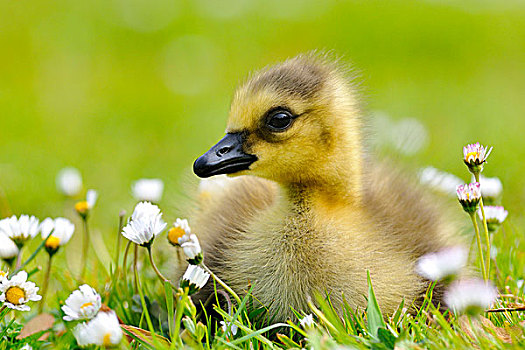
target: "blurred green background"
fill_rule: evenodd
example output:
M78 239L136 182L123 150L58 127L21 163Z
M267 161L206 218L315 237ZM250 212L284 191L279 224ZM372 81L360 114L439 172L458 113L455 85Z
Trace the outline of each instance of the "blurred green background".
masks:
M505 190L504 202L514 219L524 210L525 191L523 177L525 114L525 4L521 1L428 1L244 0L102 0L84 1L0 0L0 188L13 214L30 213L40 217L64 215L63 197L55 188L55 176L64 165L80 168L87 188L99 189L100 197L94 219L100 228L109 229L117 226L117 214L122 207L131 212L134 202L129 191L132 181L142 177L160 177L166 184L162 206L169 221L173 220L186 182L190 179L192 161L222 136L234 87L250 71L312 49L332 50L354 64L360 73L367 112L381 111L395 120L407 117L418 118L427 127L429 142L422 152L402 159L415 167L431 165L468 179L467 171L461 160L461 147L468 142L478 141L495 146L484 175L501 177Z

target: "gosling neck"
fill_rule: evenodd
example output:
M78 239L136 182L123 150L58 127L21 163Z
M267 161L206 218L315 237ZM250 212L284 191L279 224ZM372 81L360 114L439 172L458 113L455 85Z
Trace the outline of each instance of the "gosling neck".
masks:
M361 204L361 195L362 191L361 178L354 173L343 172L339 172L330 176L319 177L315 180L309 181L300 181L288 183L283 185L285 194L289 201L295 206L299 208L306 209L317 203L322 203L330 205L357 206Z

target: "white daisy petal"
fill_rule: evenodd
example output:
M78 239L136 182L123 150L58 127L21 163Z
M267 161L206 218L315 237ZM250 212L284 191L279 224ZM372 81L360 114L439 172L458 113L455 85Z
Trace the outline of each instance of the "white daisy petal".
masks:
M482 196L485 198L494 199L498 198L501 194L503 190L503 186L501 180L497 177L487 177L480 175L479 183L480 182Z
M29 311L30 307L26 303L30 301L39 301L42 297L37 294L39 288L32 282L27 282L27 274L25 271L21 271L11 278L3 278L0 282L0 302L2 302L9 308L21 311Z
M59 217L55 219L47 218L42 222L41 227L41 235L42 239L46 239L46 238L53 229L53 232L46 242L46 248L55 249L68 243L72 236L75 230L74 224L66 218Z
M432 167L427 167L420 170L419 174L419 178L421 183L427 185L431 188L435 190L443 193L447 195L454 196L457 186L461 185L463 182L462 180L454 175L437 169Z
M35 216L21 215L17 220L17 217L13 215L12 217L0 220L0 230L5 234L12 240L19 245L23 245L27 241L37 235L40 229L39 221Z
M99 312L95 318L88 322L79 324L72 330L79 346L94 345L108 347L119 345L122 339L122 331L117 317L114 311L108 312Z
M82 189L82 178L80 173L77 168L70 167L66 167L61 170L58 174L56 178L56 183L58 190L62 193L67 196L73 197L80 193Z
M17 256L19 250L16 244L2 231L0 231L0 259L2 259L7 260L12 259Z
M430 280L436 281L459 274L462 268L466 265L468 256L467 251L461 247L450 247L434 253L430 253L423 256L417 261L416 268L417 273Z
M164 188L164 184L162 180L158 179L140 179L133 183L132 188L132 193L135 199L139 201L148 201L152 202L157 203L161 200Z
M145 245L150 244L153 239L166 228L167 224L162 219L162 214L157 206L147 202L140 202L135 208L130 221L123 229L122 233L124 237L139 245Z
M225 333L227 332L228 328L230 328L230 330L231 334L226 334L227 337L230 337L232 333L233 337L234 336L236 335L238 330L238 326L230 322L220 321L222 331Z
M181 288L188 287L190 290L190 294L192 294L203 288L208 281L210 276L210 274L200 267L196 265L189 265L180 282Z
M490 307L497 297L497 290L492 284L479 280L473 279L471 280L462 280L452 283L449 288L445 293L444 298L445 303L454 311L460 313L477 314Z
M202 260L202 250L200 244L196 235L194 234L190 234L188 240L183 242L181 246L190 263L193 264L199 264Z
M62 309L66 315L62 318L67 321L92 319L97 314L101 306L101 297L93 288L86 284L84 284L76 290L66 299L65 304Z
M87 191L86 197L86 201L88 204L88 208L91 209L94 207L98 198L98 192L95 190L91 189Z
M314 323L313 315L312 314L308 314L299 321L301 326L302 327L306 329L306 328L310 328L313 327Z

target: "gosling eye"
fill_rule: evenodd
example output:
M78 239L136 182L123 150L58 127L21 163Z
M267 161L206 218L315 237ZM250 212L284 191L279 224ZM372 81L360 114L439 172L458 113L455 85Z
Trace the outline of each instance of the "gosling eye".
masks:
M282 109L277 109L268 113L266 120L266 125L271 131L276 132L280 132L284 131L290 127L295 117L289 111Z

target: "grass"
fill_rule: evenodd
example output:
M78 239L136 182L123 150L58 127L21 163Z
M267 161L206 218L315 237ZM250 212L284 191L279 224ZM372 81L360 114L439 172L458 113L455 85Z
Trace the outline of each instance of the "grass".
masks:
M309 302L309 310L295 311L296 319L281 323L275 322L265 305L261 305L252 295L253 286L241 300L235 295L217 291L220 286L214 279L215 292L206 310L194 304L186 289L175 288L178 283L160 280L148 263L146 249L139 247L136 261L132 254L134 244L129 251L120 244L112 248L109 266L104 268L103 263L91 248L86 281L98 290L105 305L115 311L120 320L125 337L118 347L122 349L176 349L184 347L200 349L265 349L296 348L333 349L342 347L352 349L399 349L488 348L499 349L520 348L525 345L525 314L521 311L508 311L513 308L525 309L523 283L519 282L524 266L523 243L507 220L494 236L494 246L499 247L499 252L492 260L491 278L498 287L501 296L493 307L503 312L485 312L481 315L467 316L441 310L431 302L435 282L429 286L424 302L419 308L401 301L397 310L392 316L382 314L373 289L373 282L368 275L369 291L367 297L368 305L365 310L353 309L345 301L340 311L333 306L328 296L317 295L316 300ZM71 330L76 323L62 321L63 313L60 308L70 293L80 284L79 271L74 271L60 259L53 267L52 280L54 292L49 294L44 307L45 315L52 320L43 323L42 314L38 316L34 304L31 312L9 312L9 308L0 312L0 349L18 349L26 344L43 349L72 349L78 347ZM31 243L36 248L28 252L22 267L29 272L30 280L42 281L43 272L35 257L43 255L43 241ZM171 250L180 248L170 247L171 251L153 250L155 258L164 261L164 255L175 254ZM312 314L315 320L312 325L302 325L298 322L308 313ZM121 213L117 230L113 234L118 235L125 220ZM59 248L57 256L63 256L69 247ZM232 335L232 324L239 329ZM218 322L224 321L225 331ZM167 270L170 266L161 266L161 270ZM133 267L139 262L139 270ZM155 243L164 237L157 237Z

